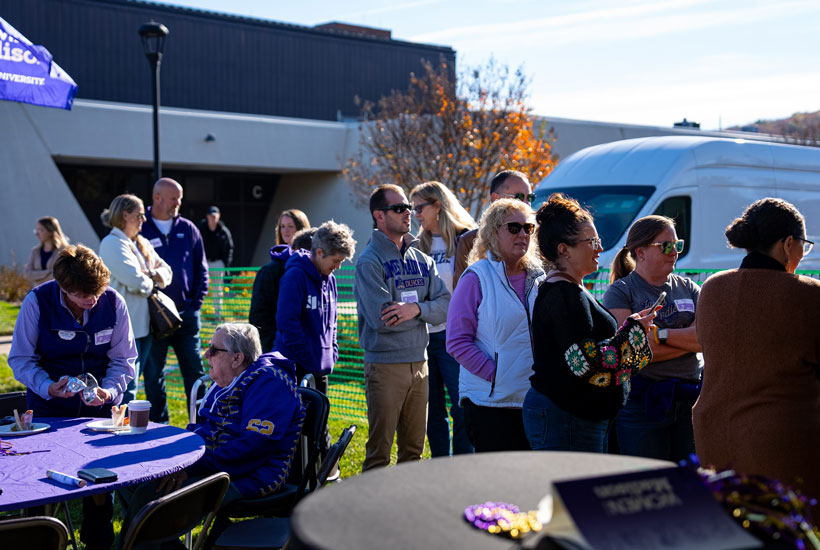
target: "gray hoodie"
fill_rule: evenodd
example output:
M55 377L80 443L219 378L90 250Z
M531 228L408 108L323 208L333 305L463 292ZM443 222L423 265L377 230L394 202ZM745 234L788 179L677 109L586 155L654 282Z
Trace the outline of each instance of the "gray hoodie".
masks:
M364 352L364 361L378 363L397 363L425 361L428 342L427 322L433 325L445 322L451 296L444 283L438 275L434 260L413 246L416 241L410 234L405 234L401 252L384 233L374 230L370 241L357 260L355 272L354 293L357 302L359 343ZM386 326L381 319L381 310L384 304L391 301L400 302L417 302L421 312L420 316L391 327Z

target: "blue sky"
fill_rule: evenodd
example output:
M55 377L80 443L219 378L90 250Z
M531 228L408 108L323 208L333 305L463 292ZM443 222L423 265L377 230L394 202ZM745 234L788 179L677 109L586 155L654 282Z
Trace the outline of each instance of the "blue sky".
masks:
M665 126L685 118L700 122L705 130L820 109L820 34L816 29L820 16L820 3L816 0L470 0L398 0L388 5L360 0L332 1L234 0L169 0L164 3L243 15L310 26L334 20L392 30L395 39L452 46L456 51L459 66L480 64L492 56L514 68L522 65L532 79L531 102L536 113L543 116Z

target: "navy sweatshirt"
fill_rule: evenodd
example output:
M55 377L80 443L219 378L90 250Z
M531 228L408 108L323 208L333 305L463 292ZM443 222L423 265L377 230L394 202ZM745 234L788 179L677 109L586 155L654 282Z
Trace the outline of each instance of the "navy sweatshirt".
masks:
M149 240L156 251L171 267L173 274L172 282L162 291L173 300L179 311L199 310L208 291L208 269L201 234L195 225L189 220L180 216L174 218L171 230L167 236L163 235L154 223L151 214L151 207L149 207L141 231L142 236Z
M337 289L334 275L322 276L312 262L310 252L303 250L292 251L280 284L276 316L277 333L273 349L295 362L307 371L321 376L330 374L338 357L337 330Z

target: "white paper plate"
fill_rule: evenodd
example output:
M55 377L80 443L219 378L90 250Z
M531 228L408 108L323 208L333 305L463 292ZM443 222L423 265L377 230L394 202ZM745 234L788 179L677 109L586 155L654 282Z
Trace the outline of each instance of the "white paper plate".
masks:
M115 432L127 430L130 430L130 426L118 426L116 427L112 425L112 419L102 419L90 422L86 426L91 429L95 431L106 432Z
M0 426L0 435L7 437L16 436L22 436L34 434L42 432L50 428L50 424L44 423L36 423L32 423L32 429L25 431L11 431L15 424L11 424Z

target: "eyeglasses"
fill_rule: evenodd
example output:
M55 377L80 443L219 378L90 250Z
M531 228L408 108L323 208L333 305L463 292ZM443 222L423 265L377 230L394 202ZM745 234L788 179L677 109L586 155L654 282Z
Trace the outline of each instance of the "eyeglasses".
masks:
M420 215L424 208L424 207L430 205L434 204L435 201L429 201L431 202L427 202L419 204L413 207L413 209L416 215Z
M668 255L672 253L673 249L678 253L681 253L684 249L684 239L680 239L675 241L671 241L655 242L648 245L649 246L656 246L660 247L662 254Z
M144 221L147 219L146 216L145 212L139 212L138 215L138 219Z
M523 194L525 193L516 193L514 194L502 194L502 197L507 198L513 198L526 203L531 204L536 198L536 193Z
M205 354L208 356L212 356L219 352L224 352L229 353L229 350L223 348L219 348L213 345L214 344L209 344L209 345L206 349Z
M793 237L803 242L803 256L808 255L811 251L815 243L814 242L801 237Z
M412 204L398 203L396 204L390 205L386 207L381 208L377 209L384 212L391 211L398 214L402 214L413 208Z
M514 235L519 233L523 229L524 233L528 235L532 234L536 225L532 223L526 223L522 224L518 222L508 222L502 225L506 226L508 232Z
M590 238L580 239L573 242L569 244L578 244L588 242L592 245L593 251L599 250L603 250L602 244L602 240L598 237L592 237Z

